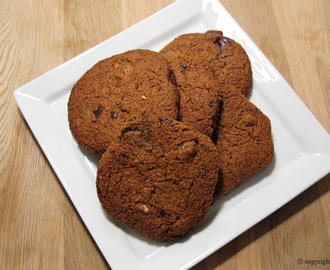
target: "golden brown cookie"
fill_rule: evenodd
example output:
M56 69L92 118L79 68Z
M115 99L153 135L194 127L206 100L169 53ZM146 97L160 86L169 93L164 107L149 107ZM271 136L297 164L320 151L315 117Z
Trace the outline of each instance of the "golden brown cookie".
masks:
M243 47L232 39L225 37L221 31L212 30L205 33L192 33L180 35L164 47L160 52L163 53L170 51L182 54L188 56L194 56L203 59L212 65L220 83L229 83L233 85L238 89L247 97L252 85L252 70L249 58Z
M274 155L274 149L271 132L271 123L267 116L260 111L256 106L249 101L234 87L228 84L221 85L222 99L222 103L220 107L220 116L217 134L217 143L220 159L220 165L219 178L214 195L215 200L226 194L231 190L238 186L245 180L270 164Z
M131 125L124 129L119 142L112 142L102 157L98 167L96 187L99 199L105 211L111 216L131 228L157 242L165 242L177 239L185 235L201 223L207 214L213 199L213 194L219 171L216 147L207 136L192 129L175 120L160 119L159 121L151 123L147 122Z
M156 52L145 50L132 50L111 57L101 61L95 65L82 76L74 86L71 92L68 105L68 116L70 128L77 141L81 146L95 154L102 154L111 142L119 137L122 127L133 121L154 118L158 119L162 117L172 119L177 119L178 115L179 95L177 87L170 82L172 73L169 69L168 62L163 56Z

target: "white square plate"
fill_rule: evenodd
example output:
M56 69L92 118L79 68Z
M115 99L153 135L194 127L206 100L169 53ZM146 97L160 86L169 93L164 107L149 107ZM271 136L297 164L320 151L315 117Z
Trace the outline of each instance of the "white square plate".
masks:
M16 90L14 96L26 120L62 184L106 259L113 270L126 269L188 269L269 215L330 172L330 136L309 111L288 84L263 54L217 0L180 0L161 11L45 74ZM217 201L211 208L206 220L194 231L184 238L171 244L156 244L106 216L97 198L95 185L96 171L99 158L88 153L79 147L70 132L67 119L67 103L72 86L87 70L100 60L131 49L149 49L158 51L166 44L180 34L192 32L205 32L214 29L222 30L225 36L233 38L245 48L251 60L253 69L253 87L250 101L257 105L271 120L275 150L275 158L271 165L248 180L225 197Z

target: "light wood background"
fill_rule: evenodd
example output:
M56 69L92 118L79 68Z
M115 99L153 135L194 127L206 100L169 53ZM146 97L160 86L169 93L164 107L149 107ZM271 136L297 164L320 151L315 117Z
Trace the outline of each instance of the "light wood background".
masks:
M175 0L4 0L0 0L0 221L0 270L23 269L110 269L70 201L22 116L13 97L14 90L77 55L118 33L172 3ZM253 1L239 0L221 0L221 2L276 67L328 132L330 132L330 0L257 0ZM297 260L330 259L330 174L274 213L192 268L196 270L231 269L311 269L309 265L298 265ZM330 269L330 265L316 265L312 269Z

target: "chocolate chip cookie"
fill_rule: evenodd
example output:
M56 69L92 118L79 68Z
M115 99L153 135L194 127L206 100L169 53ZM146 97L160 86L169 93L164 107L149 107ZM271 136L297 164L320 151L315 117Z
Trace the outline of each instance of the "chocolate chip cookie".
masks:
M220 109L220 116L217 134L217 143L220 159L220 165L219 178L214 195L215 200L224 195L239 185L245 180L270 164L274 155L274 149L271 132L271 123L268 117L264 114L239 91L234 86L224 83L221 87L222 99Z
M172 71L169 68L167 59L157 52L139 49L125 52L100 61L96 64L82 76L74 86L69 97L68 110L68 114L69 126L77 141L81 146L95 154L102 154L107 148L112 141L118 139L123 126L133 121L155 117L157 119L162 117L172 119L178 119L179 93L177 87L172 83L173 79Z
M105 211L111 216L131 228L157 242L167 242L184 236L203 221L213 200L213 194L218 177L219 168L216 147L208 137L177 121L161 118L156 122L143 122L128 126L122 131L119 142L112 142L107 150L102 156L98 167L96 184L98 197Z
M252 70L249 58L243 47L232 39L225 37L221 31L212 30L205 33L192 33L180 35L164 47L160 52L165 54L169 51L176 52L188 56L198 57L205 60L211 65L212 65L220 83L229 83L233 85L238 89L247 97L252 85Z

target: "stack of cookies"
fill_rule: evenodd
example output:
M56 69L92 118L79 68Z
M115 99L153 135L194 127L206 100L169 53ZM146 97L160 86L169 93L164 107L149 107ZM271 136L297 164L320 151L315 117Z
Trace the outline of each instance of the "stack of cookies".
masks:
M252 71L248 56L240 44L227 37L220 31L209 31L205 33L183 34L168 44L159 52L139 49L125 52L100 61L84 74L73 87L68 104L68 116L70 128L80 146L95 154L102 155L98 167L96 183L98 197L105 212L129 227L157 242L168 242L182 237L199 225L205 218L212 203L232 190L245 180L270 164L274 154L270 120L253 104L247 98L252 85Z

